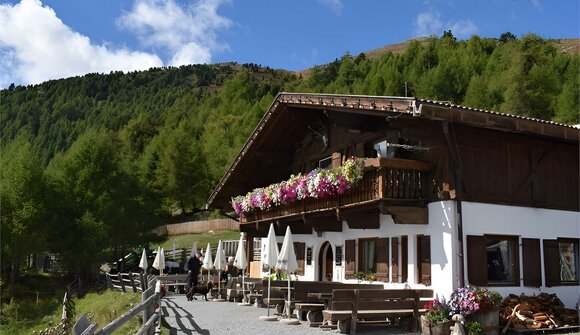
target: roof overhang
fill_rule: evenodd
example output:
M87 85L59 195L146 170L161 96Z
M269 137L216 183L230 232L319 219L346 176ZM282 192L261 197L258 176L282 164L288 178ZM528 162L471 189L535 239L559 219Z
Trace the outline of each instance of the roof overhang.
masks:
M315 121L327 112L386 117L392 115L411 117L464 124L471 126L552 138L572 142L579 142L580 130L574 127L554 122L455 105L449 103L406 97L369 96L299 93L283 93L278 94L233 162L208 199L206 206L216 208L225 208L229 203L230 198L247 192L256 187L262 187L288 177L290 173L289 167L292 162L296 141L303 139L307 132L310 123Z

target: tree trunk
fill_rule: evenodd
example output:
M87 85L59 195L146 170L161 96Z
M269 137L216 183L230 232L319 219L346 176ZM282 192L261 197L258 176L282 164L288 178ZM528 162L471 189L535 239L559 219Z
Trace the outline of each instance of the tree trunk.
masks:
M12 301L15 296L15 294L16 290L15 285L19 277L20 265L20 258L18 257L12 260L10 275L9 287L9 291L10 301Z

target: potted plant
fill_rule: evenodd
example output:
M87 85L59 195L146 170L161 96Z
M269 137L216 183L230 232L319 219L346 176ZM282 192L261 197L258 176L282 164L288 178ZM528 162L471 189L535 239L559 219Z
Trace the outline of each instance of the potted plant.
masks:
M450 310L448 305L444 299L433 299L427 303L424 307L426 309L426 313L421 316L422 335L449 335L454 322L450 320Z
M474 291L475 299L479 306L479 311L471 316L470 321L478 323L483 327L481 334L495 335L499 334L499 306L502 300L502 296L498 292L479 288L475 288Z
M482 334L498 335L499 331L499 305L503 297L497 292L475 287L465 287L455 290L451 295L449 301L449 307L452 314L460 314L464 316L468 322L478 322L483 328Z

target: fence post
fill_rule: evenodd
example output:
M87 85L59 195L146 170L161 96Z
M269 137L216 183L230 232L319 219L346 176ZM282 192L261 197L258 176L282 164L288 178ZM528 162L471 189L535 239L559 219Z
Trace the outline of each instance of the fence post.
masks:
M139 272L141 287L143 292L148 289L147 281L143 271L142 271L140 272Z
M138 292L136 287L134 279L133 274L132 272L129 272L129 276L131 285L134 293L137 293Z
M143 325L145 325L151 316L155 313L155 309L154 304L150 304L150 305L145 307L143 311ZM142 301L144 301L148 298L153 294L155 293L154 287L146 290L145 289L142 293ZM152 335L153 334L155 329L153 326L146 330L148 335Z
M118 279L120 283L122 291L122 292L126 293L127 292L126 289L124 281L123 275L120 271L118 274Z
M106 273L106 277L108 285L110 290L113 291L114 289L112 281L110 277L110 274L108 273Z

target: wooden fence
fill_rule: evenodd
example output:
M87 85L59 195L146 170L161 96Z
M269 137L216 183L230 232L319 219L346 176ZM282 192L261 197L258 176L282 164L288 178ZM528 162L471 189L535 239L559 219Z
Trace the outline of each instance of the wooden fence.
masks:
M152 335L155 330L155 324L159 328L161 318L160 297L161 286L155 277L153 280L147 283L148 288L142 293L142 302L105 326L101 330L97 332L98 324L90 322L86 314L83 314L73 327L72 332L73 335L108 335L114 332L137 314L143 312L143 325L136 334L142 335L145 334Z
M142 292L148 288L148 284L154 277L152 274L146 275L142 273L130 273L123 273L113 274L107 273L106 276L109 289L118 291L127 292L130 290L135 293Z
M239 231L239 222L231 219L213 219L215 220L197 221L174 224L170 224L159 227L155 230L156 233L162 235L162 234L175 235L199 233L207 232L211 230L216 231L220 230L235 231Z

